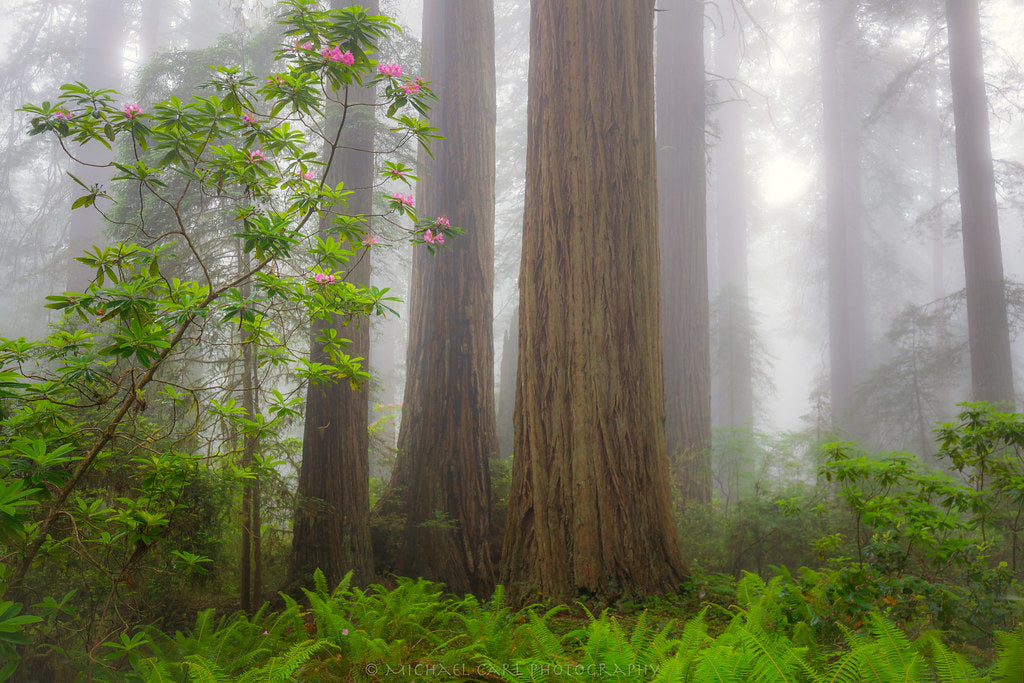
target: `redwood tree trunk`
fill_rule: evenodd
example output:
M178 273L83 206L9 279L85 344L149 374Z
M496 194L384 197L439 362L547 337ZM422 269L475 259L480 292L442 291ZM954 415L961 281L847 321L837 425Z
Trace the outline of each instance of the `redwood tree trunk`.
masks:
M1002 403L1011 407L1015 401L1000 240L982 58L978 0L947 0L946 6L949 42L949 56L956 139L956 152L961 209L973 399Z
M855 50L855 4L849 0L821 0L820 31L822 55L823 131L825 157L826 211L828 254L830 389L833 424L838 427L850 426L852 392L864 369L867 343L867 319L865 310L862 237L860 227L863 211L861 196L859 117L853 91L851 58Z
M90 0L85 11L85 35L81 51L81 67L75 75L75 80L97 84L101 88L121 90L123 85L122 48L123 44L119 39L125 28L125 10L123 0ZM74 260L93 245L103 246L108 242L104 237L105 220L97 210L84 208L72 211L69 224L69 266L66 273L68 291L84 292L95 276L94 270ZM75 155L89 164L100 165L109 164L114 160L115 152L94 142L76 150ZM74 169L75 176L88 186L98 185L110 186L111 168L80 165ZM70 192L77 197L84 192L79 185L69 181Z
M511 459L514 452L514 444L513 440L514 426L515 389L518 359L518 326L519 314L517 305L511 316L509 327L504 337L500 370L500 391L497 409L497 430L499 451L498 456L503 459Z
M493 6L488 2L459 2L455 0L425 0L423 30L424 72L441 100L431 113L431 121L446 139L432 146L433 160L421 151L417 207L421 216L447 215L452 225L465 229L465 234L447 242L449 247L432 256L422 245L414 254L410 301L410 324L406 386L396 465L388 494L374 514L393 515L403 524L395 568L399 573L444 582L450 591L488 594L493 589L494 571L489 546L491 512L489 462L497 453L493 366L493 320L495 92Z
M583 596L639 598L674 591L685 574L671 512L668 461L664 438L653 78L653 1L583 0L533 0L531 10L526 199L520 286L520 331L513 472L501 578L514 602L523 603L541 596L567 600Z
M717 108L718 130L721 137L717 145L715 183L718 282L716 352L716 399L713 410L716 426L734 429L752 429L754 421L753 368L753 321L749 302L747 255L747 211L750 187L747 177L747 164L744 137L748 103L744 101L728 101L736 97L731 85L723 85L724 92ZM725 79L738 79L743 43L741 17L737 14L726 14L724 32L715 48L716 72Z
M668 453L683 503L711 503L711 379L706 216L705 95L702 0L672 0L660 3L658 17L657 137L658 197L661 256L661 308L664 355L665 429Z
M293 535L292 576L295 581L307 581L315 569L320 568L331 586L351 570L356 584L368 584L374 575L369 521L368 396L365 390L352 388L347 381L308 388L301 466L297 492L298 500ZM341 140L342 147L327 174L327 184L336 185L341 179L352 192L348 200L348 210L353 215L371 213L374 172L373 137L375 124L372 106L375 100L373 88L349 88L345 128ZM342 337L352 341L346 351L350 356L369 358L369 322L337 317L330 322ZM370 251L353 244L354 255L344 279L368 285L370 276ZM311 362L329 362L315 338L324 321L314 322L311 343ZM370 14L377 13L377 1L362 3ZM338 8L348 4L336 2L331 6Z

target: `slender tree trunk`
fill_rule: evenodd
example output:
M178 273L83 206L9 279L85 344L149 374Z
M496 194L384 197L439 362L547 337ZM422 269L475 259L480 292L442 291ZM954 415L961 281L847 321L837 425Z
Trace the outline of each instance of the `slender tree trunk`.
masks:
M514 420L515 392L518 357L519 311L517 305L512 314L509 328L504 338L500 371L500 391L497 415L497 430L499 449L498 456L504 459L510 458L514 452Z
M261 564L259 545L260 529L258 479L247 479L242 481L242 494L240 568L240 600L242 610L248 614L252 614L259 599ZM242 388L244 409L248 420L254 421L257 413L257 387L255 373L255 357L252 344L242 340L243 369ZM258 438L252 434L244 434L243 439L243 447L240 465L243 469L252 468L259 445Z
M825 152L826 212L828 255L830 380L830 391L834 426L843 427L850 425L852 392L864 369L867 344L867 325L864 296L863 249L860 225L862 213L858 108L853 98L851 57L854 52L856 23L854 19L855 4L849 0L821 0L821 28L823 111L823 132Z
M706 211L705 95L702 0L670 0L659 7L658 22L657 134L658 198L661 257L661 297L662 341L664 350L665 430L668 453L683 503L709 503L711 499L711 383Z
M1012 406L1015 401L1002 260L982 58L978 0L947 0L946 6L949 41L949 55L956 139L956 151L962 224L973 398Z
M491 511L489 461L497 455L493 362L494 178L495 94L493 3L425 0L423 30L424 70L440 100L431 113L431 121L446 138L432 148L433 160L421 150L417 204L421 216L447 215L451 223L467 231L434 257L422 246L414 253L410 301L410 327L405 394L396 465L389 492L377 511L382 515L398 515L404 524L396 561L397 572L444 582L450 591L487 594L493 589L494 571L489 545Z
M373 578L373 560L369 516L369 408L367 391L341 383L308 387L298 494L293 536L291 573L293 582L306 582L318 567L330 585L336 584L351 570L355 584L368 584ZM354 216L372 213L372 188L374 177L373 139L375 124L373 111L374 89L354 87L348 89L344 129L340 143L342 147L327 172L326 184L335 185L342 180L352 192L348 201L348 212ZM346 351L351 356L369 358L369 322L335 317L327 322L313 321L311 336L311 362L328 362L321 344L316 341L320 328L330 326L351 342ZM369 284L371 266L370 250L350 245L355 252L345 277L348 282ZM362 3L370 15L377 12L377 1ZM329 216L321 227L321 234L330 234ZM334 111L335 125L340 123L342 112ZM338 8L348 5L336 0L332 6Z
M533 0L531 24L526 191L520 289L520 327L513 471L501 577L513 602L584 597L641 599L674 591L685 574L671 511L668 461L664 439L653 76L653 0L626 3L615 0Z
M717 108L720 139L717 146L715 170L715 190L717 237L718 296L717 301L718 329L716 350L717 392L715 421L720 426L733 429L751 429L753 425L752 334L749 302L747 256L747 211L750 186L747 177L747 164L744 138L748 103L744 101L729 101L739 97L734 86L726 85L720 94L721 102ZM727 25L715 48L716 72L726 79L738 79L742 43L740 17L732 16L732 25Z
M85 13L85 37L80 71L74 78L84 82L96 83L99 88L121 90L123 77L121 42L120 38L125 28L124 0L90 0ZM96 210L89 208L72 211L69 226L69 254L71 259L77 258L90 246L103 243L104 219ZM94 271L73 260L67 271L67 288L71 291L84 292L94 277ZM90 164L108 164L114 160L114 152L93 142L75 154ZM107 185L112 174L109 169L81 166L75 169L75 175L87 185ZM84 192L78 184L73 184L71 191L80 194Z

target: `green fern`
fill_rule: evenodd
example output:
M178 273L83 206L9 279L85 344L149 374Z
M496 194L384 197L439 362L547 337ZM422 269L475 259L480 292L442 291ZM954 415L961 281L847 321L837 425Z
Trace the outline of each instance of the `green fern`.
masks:
M229 683L228 675L215 663L204 657L199 655L191 655L186 657L184 663L187 668L189 681L194 681L197 683Z
M693 674L698 654L711 640L708 634L705 622L706 606L684 626L681 638L675 644L675 654L659 666L658 674L654 681L660 682L693 680Z
M925 661L921 654L915 650L904 633L885 617L877 613L869 613L866 618L869 631L874 638L877 646L874 656L883 660L888 664L890 673L897 676L890 680L920 680L924 669Z
M991 674L995 683L1021 683L1024 679L1024 637L1024 624L1022 624L1013 632L998 632L996 636L999 644L997 659L991 670Z
M289 683L295 679L294 674L298 668L307 662L318 651L332 646L333 644L325 640L306 640L292 646L285 655L271 658L265 665L258 669L250 671L241 677L237 679L237 683Z
M940 683L965 683L979 680L979 675L975 668L968 663L964 657L951 651L937 637L929 636L925 641L930 651L932 663Z

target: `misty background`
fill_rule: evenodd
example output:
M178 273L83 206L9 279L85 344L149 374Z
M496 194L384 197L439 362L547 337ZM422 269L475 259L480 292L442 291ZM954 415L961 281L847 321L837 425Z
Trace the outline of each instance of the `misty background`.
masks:
M819 3L724 0L705 4L705 65L707 92L708 254L712 327L713 421L717 428L743 427L730 421L727 406L737 387L730 384L730 345L742 336L749 363L753 432L778 436L819 433L826 428L829 363L829 308L822 86L824 53ZM855 379L857 419L849 431L879 447L925 450L907 406L918 402L929 425L952 414L969 393L959 208L945 25L940 2L856 2L841 61L847 75L842 104L859 145L857 217L861 239L865 356ZM273 3L253 0L185 0L154 3L128 0L0 1L0 173L0 335L38 337L58 315L42 307L44 296L66 290L74 246L69 238L73 192L61 150L26 137L27 115L14 112L20 105L53 97L59 84L77 80L140 95L160 88L152 79L153 64L214 63L230 53L252 61L266 57L247 53L272 19ZM500 370L516 306L525 165L529 3L498 0L495 4L498 104L494 328L498 404L505 388ZM987 0L981 4L985 67L1005 278L1024 283L1024 78L1024 6L1015 0ZM374 323L372 365L375 404L401 403L404 377L405 307L397 306L402 317ZM395 54L416 54L423 3L382 0L381 12L395 16L405 31ZM406 299L411 257L405 246L376 261L373 280ZM1008 302L1016 368L1021 368L1024 289L1012 283ZM723 258L739 249L746 268L739 292L730 288ZM900 370L909 356L932 378L928 386L908 387ZM743 242L723 226L741 216ZM727 311L738 305L748 313L741 321ZM615 93L606 93L608 107L615 107Z

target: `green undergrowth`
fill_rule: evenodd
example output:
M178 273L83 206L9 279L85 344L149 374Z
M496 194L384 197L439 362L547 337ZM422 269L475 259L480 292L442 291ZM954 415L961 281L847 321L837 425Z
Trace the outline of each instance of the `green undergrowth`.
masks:
M447 595L440 585L421 579L398 579L396 587L351 588L348 577L332 591L317 572L315 588L300 602L284 596L285 609L217 617L212 609L200 612L192 629L171 635L149 626L108 643L91 668L96 679L116 681L450 681L798 681L802 682L879 681L1019 681L1024 670L1024 627L997 635L993 655L985 662L971 661L936 633L921 633L912 639L882 612L868 612L855 624L811 624L792 608L794 585L783 575L766 582L750 573L736 582L734 605L707 604L695 611L665 601L595 613L582 605L510 609L500 586L490 601Z

